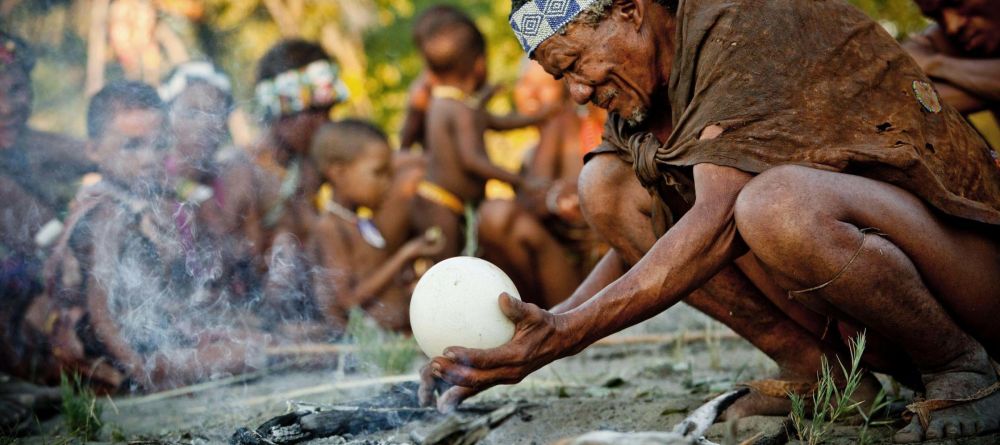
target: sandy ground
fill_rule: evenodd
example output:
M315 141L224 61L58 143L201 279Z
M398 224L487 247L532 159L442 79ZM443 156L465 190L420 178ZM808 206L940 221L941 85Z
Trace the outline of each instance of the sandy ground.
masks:
M468 402L486 404L524 403L529 405L491 431L480 444L545 444L597 429L624 431L666 431L711 396L731 388L737 382L766 377L775 370L774 363L742 340L722 340L710 342L644 344L596 346L541 370L516 386L495 388ZM103 440L111 442L113 429L122 433L132 443L169 443L202 444L226 443L239 427L255 428L265 421L288 411L290 401L326 404L345 404L370 397L384 390L388 384L416 380L415 374L391 377L334 371L288 371L260 375L247 381L166 399L153 396L105 400ZM694 333L724 336L727 331L687 307L678 307L618 336L657 333ZM411 433L426 431L444 419L438 418L406 424L398 429L361 437L317 439L308 444L392 444L413 443ZM707 437L718 442L747 439L758 433L772 434L778 430L783 419L759 417L741 420L737 425L715 424ZM68 443L60 435L61 421L58 417L41 425L42 434L22 441L26 443ZM859 426L836 426L826 444L859 444ZM870 443L886 443L894 426L872 427ZM956 442L971 445L1000 444L1000 434Z

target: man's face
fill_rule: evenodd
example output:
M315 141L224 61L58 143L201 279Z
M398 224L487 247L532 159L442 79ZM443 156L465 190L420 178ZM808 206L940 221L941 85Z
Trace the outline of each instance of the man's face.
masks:
M651 97L664 82L657 61L655 44L636 26L635 19L620 10L621 6L617 2L602 21L595 27L577 22L569 24L564 33L553 36L541 44L533 55L548 73L557 79L564 78L573 100L581 105L590 102L609 111L617 113L626 119L630 125L637 126L645 120L651 105Z
M163 159L167 146L164 128L164 113L155 109L126 109L116 111L100 136L91 142L91 154L103 172L131 186L152 181L152 185L157 185L163 178Z
M950 39L961 49L970 53L986 56L995 56L1000 54L1000 7L995 0L915 0L924 14L938 22Z
M13 147L23 132L28 119L30 117L33 98L29 75L23 70L14 68L0 69L0 150Z

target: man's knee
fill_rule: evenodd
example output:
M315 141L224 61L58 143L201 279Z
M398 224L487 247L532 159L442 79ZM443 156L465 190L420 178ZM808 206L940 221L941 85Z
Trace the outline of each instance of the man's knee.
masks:
M798 238L812 236L809 226L809 221L815 219L816 197L811 194L810 181L816 170L796 165L782 165L767 170L757 175L746 184L738 196L734 208L734 215L739 233L751 248L767 245L776 245L777 240L791 241Z
M638 182L630 166L611 153L595 156L583 167L579 179L579 192L581 209L589 225L602 234L610 230L623 227L622 218L626 213L641 213L643 205L648 205L648 194Z

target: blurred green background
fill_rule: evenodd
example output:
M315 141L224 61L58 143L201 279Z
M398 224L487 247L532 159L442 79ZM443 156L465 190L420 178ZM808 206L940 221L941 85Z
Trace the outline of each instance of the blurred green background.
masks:
M419 72L422 65L410 39L410 25L419 12L434 4L445 3L459 6L473 16L488 39L491 81L511 86L517 75L522 53L507 24L510 0L0 0L0 27L28 39L40 55L34 75L36 103L32 124L37 128L83 136L86 97L107 80L121 77L138 78L154 84L179 60L205 58L213 60L234 78L236 101L248 110L252 94L255 61L276 41L283 37L300 37L320 42L341 64L353 99L336 113L371 118L392 134L397 133L405 106L408 85ZM911 0L851 0L899 38L923 28L927 24ZM491 105L499 112L510 109L509 89ZM245 125L244 139L252 137L253 125Z

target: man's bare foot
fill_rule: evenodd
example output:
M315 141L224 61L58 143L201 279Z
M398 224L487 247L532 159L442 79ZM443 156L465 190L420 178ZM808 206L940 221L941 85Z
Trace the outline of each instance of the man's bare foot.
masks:
M787 398L772 397L755 392L751 392L735 402L721 414L717 420L723 422L732 419L737 419L752 416L783 416L788 414L791 409L791 401Z
M755 392L751 393L737 400L719 417L718 422L750 416L787 416L791 410L791 401L786 397L779 397ZM872 403L881 389L881 383L871 374L866 374L851 398L852 402L861 402L863 410Z
M1000 392L996 392L979 400L960 404L952 407L930 412L928 426L925 432L918 416L914 416L911 423L896 433L893 441L897 443L911 443L926 440L949 439L978 435L1000 429ZM963 399L971 396L997 382L997 375L983 351L975 361L977 365L951 368L958 370L923 375L927 400Z

